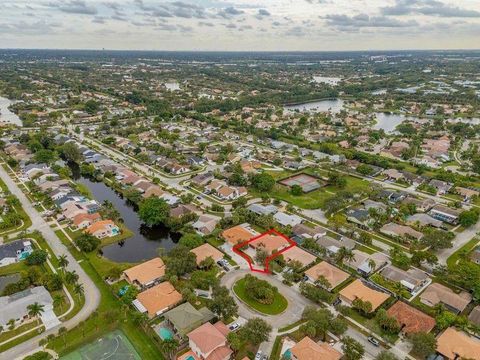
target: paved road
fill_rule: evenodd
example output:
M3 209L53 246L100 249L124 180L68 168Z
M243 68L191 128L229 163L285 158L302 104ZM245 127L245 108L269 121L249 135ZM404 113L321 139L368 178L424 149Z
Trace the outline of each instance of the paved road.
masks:
M453 246L452 248L444 249L437 251L437 255L439 263L445 265L448 258L456 251L466 244L477 235L480 231L480 219L476 224L469 228L461 232L456 235L452 242Z
M57 256L66 255L69 262L68 271L75 271L79 276L79 283L83 284L84 289L85 303L82 309L72 318L62 323L58 326L18 345L2 353L0 358L5 359L20 359L26 354L38 348L40 339L44 338L49 334L56 334L60 327L72 328L82 321L86 320L98 306L101 298L100 292L94 283L89 277L62 243L51 228L32 205L24 194L11 178L2 166L0 166L0 178L5 182L11 193L19 199L25 211L32 221L32 225L31 229L40 231L52 250Z

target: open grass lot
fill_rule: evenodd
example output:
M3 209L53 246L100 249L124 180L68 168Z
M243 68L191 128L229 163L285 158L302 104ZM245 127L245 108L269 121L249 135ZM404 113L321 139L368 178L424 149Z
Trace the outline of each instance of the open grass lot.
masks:
M452 254L447 260L447 266L449 267L453 267L457 262L460 258L463 253L470 253L476 246L480 241L480 237L474 237L462 247Z
M267 195L272 198L282 200L288 202L297 207L305 209L324 209L325 205L325 201L333 196L338 192L343 190L355 193L360 193L368 189L368 182L358 178L350 176L346 176L347 184L344 189L340 189L337 187L328 185L312 192L296 196L291 194L288 187L277 183L273 189ZM277 180L285 178L300 172L293 172L284 171L280 172L267 172ZM313 169L306 169L301 172L318 176L326 176L326 174L318 172ZM266 193L257 192L253 189L249 189L251 195L255 197L260 197Z
M281 313L286 309L288 305L288 301L281 294L277 292L274 299L273 303L269 305L260 303L249 297L245 289L245 279L240 279L234 285L233 289L235 293L242 301L255 310L261 313L268 315L277 315Z

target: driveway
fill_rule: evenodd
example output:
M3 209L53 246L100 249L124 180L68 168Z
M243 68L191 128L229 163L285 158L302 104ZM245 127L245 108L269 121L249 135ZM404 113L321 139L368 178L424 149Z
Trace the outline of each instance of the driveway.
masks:
M455 252L475 237L480 231L480 219L476 224L456 235L452 242L453 245L452 248L444 249L437 251L437 257L440 265L445 265L448 258Z
M14 182L2 166L0 166L0 178L4 181L11 193L17 197L21 203L23 208L32 221L32 225L30 229L40 231L43 236L56 256L66 255L69 262L67 269L69 271L75 271L79 277L79 283L83 284L84 290L85 303L81 310L72 318L31 339L24 342L2 353L2 358L7 359L21 359L28 353L33 351L39 348L39 341L51 334L56 334L61 326L71 329L89 317L98 306L101 298L100 292L94 283L89 277L63 244L20 189Z
M232 288L235 282L240 279L249 274L261 279L266 279L272 285L277 287L279 291L288 301L288 307L282 314L276 315L263 315L250 308L232 294L239 307L239 315L247 320L253 318L261 318L265 320L275 329L277 329L291 324L301 319L304 308L309 305L316 305L302 296L295 288L287 286L274 276L260 273L253 273L249 270L240 269L238 270L232 270L221 278L221 284L229 289L233 292Z

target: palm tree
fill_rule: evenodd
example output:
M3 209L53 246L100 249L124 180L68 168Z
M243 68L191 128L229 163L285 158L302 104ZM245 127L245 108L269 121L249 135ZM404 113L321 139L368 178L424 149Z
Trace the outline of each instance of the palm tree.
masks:
M352 250L345 247L341 247L337 253L336 259L338 262L343 264L344 260L345 261L349 262L354 260L355 258L355 256Z
M69 263L69 262L66 255L61 255L58 259L59 266L63 269L61 270L65 270Z
M60 307L60 311L63 312L63 308L64 296L60 294L55 294L53 297L53 306L56 307Z
M372 272L375 271L376 267L376 264L374 260L373 259L369 259L367 263L368 263L368 265Z
M33 318L37 318L37 323L39 323L39 317L44 311L44 305L39 304L39 303L36 302L32 304L27 306L28 314L29 316Z
M65 280L67 284L74 284L78 281L79 277L77 273L74 271L67 271L65 274Z
M76 283L74 287L74 291L77 295L80 300L81 297L84 293L84 288L82 284L78 283Z
M161 350L168 359L173 360L176 358L176 354L179 344L177 340L172 339L168 339L161 342L160 345Z

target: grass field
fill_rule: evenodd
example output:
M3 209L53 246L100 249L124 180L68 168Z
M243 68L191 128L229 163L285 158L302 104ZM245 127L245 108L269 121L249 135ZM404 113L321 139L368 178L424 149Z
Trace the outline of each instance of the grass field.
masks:
M245 287L245 279L239 279L235 284L233 288L235 293L242 301L255 310L261 313L268 315L277 315L281 313L288 307L288 302L278 291L275 295L273 303L269 305L260 303L250 297L247 293Z

